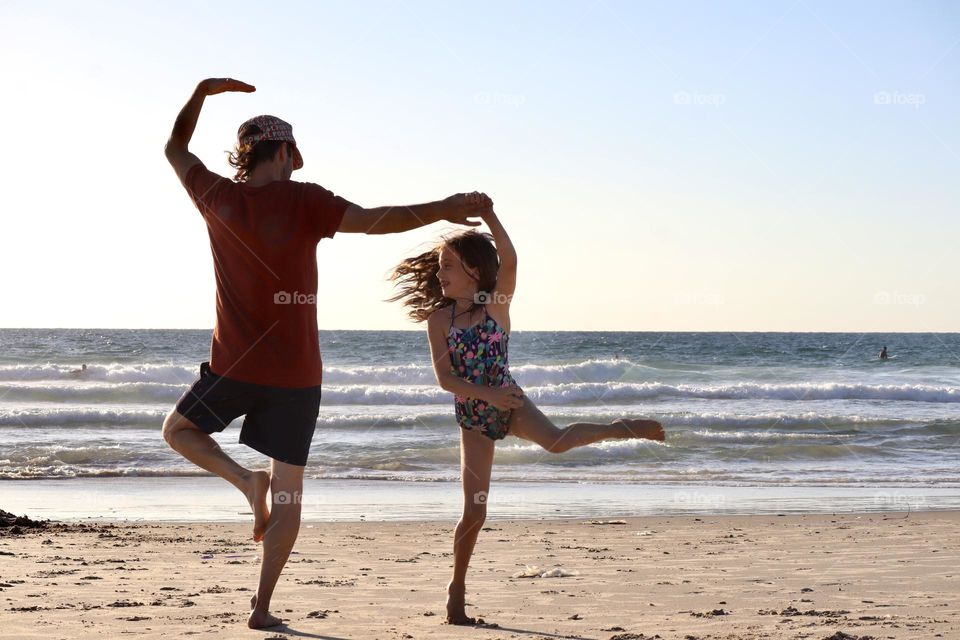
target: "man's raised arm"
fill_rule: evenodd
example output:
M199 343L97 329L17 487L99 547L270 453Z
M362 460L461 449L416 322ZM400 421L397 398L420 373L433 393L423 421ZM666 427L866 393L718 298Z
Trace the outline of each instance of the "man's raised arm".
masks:
M456 194L442 200L423 204L364 208L354 204L347 209L339 228L338 232L373 234L399 233L431 224L443 220L467 226L479 226L480 222L467 219L480 216L492 209L492 201L486 194L474 192L470 194Z
M202 81L198 84L192 95L180 112L175 122L173 129L165 146L165 155L183 183L187 171L194 165L200 163L199 159L187 149L194 132L205 97L229 91L236 92L254 92L256 87L240 81L228 78L211 78Z

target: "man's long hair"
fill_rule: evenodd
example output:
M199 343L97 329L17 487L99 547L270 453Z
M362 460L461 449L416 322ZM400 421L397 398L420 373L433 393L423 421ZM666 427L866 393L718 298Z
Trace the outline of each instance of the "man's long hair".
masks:
M233 151L228 152L228 162L236 171L234 178L234 182L245 182L256 167L261 163L272 161L283 144L291 144L285 141L263 140L253 145L235 143ZM242 139L262 132L258 126L251 124L245 127L239 134L238 138ZM292 154L292 148L287 150Z
M453 251L467 270L474 270L478 273L476 290L490 294L495 290L499 265L498 255L491 234L468 230L443 239L437 246L416 256L405 259L395 267L389 278L400 291L387 301L401 301L407 309L407 315L416 322L423 322L436 310L452 304L454 300L443 296L438 277L440 250L445 247ZM468 311L472 311L483 306L475 299Z

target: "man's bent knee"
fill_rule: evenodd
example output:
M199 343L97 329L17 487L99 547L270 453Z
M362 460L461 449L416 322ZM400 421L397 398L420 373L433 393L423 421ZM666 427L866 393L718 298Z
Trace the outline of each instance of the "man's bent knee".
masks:
M174 441L177 434L182 431L191 429L201 431L197 426L184 416L175 410L173 410L165 418L162 428L162 435L165 441L172 447L174 447Z

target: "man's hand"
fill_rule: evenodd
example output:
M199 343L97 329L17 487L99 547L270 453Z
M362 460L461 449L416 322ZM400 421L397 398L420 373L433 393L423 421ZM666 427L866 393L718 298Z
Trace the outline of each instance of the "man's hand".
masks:
M165 146L165 155L177 174L179 179L184 183L186 175L191 167L202 162L196 156L189 151L188 146L194 132L205 97L226 92L243 92L248 93L256 91L255 87L241 81L229 78L209 78L200 82L178 116L170 136Z
M229 78L209 78L199 82L198 89L204 96L209 96L227 92L242 92L249 93L257 91L254 86L238 80Z
M444 210L443 219L454 223L469 226L480 226L480 221L467 220L472 217L481 217L492 210L493 202L486 194L478 192L456 194L443 200Z

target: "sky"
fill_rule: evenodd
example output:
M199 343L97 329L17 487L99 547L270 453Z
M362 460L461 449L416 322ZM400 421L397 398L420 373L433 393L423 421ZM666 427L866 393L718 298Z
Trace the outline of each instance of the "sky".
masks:
M191 148L210 169L230 177L226 156L241 122L256 114L271 113L291 122L306 164L293 178L317 183L363 206L414 204L478 189L489 194L519 253L518 285L510 315L514 330L725 331L960 331L960 286L956 277L960 192L960 4L949 2L529 2L294 2L271 6L240 2L0 2L0 62L3 116L0 327L212 328L216 287L206 227L161 152L177 114L200 79L231 76L256 85L257 93L213 95L205 103ZM418 329L393 302L387 275L394 264L430 245L453 226L441 223L388 237L340 234L318 245L320 329Z

